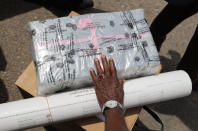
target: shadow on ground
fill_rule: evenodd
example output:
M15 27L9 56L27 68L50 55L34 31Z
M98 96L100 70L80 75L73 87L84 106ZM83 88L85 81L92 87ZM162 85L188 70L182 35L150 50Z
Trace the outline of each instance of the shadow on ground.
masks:
M194 131L198 129L198 110L198 92L192 92L192 94L190 96L183 98L170 101L164 102L155 105L151 108L158 112L164 114L173 115L177 117L189 128Z
M180 23L187 18L197 13L198 11L198 2L196 1L192 4L191 4L183 6L177 6L169 4L166 5L166 6L155 19L152 24L150 28L156 44L158 50L160 50L160 48L164 40L166 39L166 35L174 28ZM187 126L193 131L198 129L198 114L197 109L198 111L198 92L193 92L190 96L183 98L175 100L164 102L157 104L151 106L154 111L164 114L173 115L177 117ZM181 59L181 57L179 53L171 50L167 53L169 54L171 58L170 59L163 56L160 57L162 66L162 72L164 72L171 71L176 69L177 65ZM193 58L188 58L191 59Z
M6 68L7 62L4 55L3 51L0 46L0 71L4 71Z
M51 0L1 0L0 3L1 6L0 11L1 12L0 16L0 20L1 20L18 15L29 11L43 7L44 7L50 11L58 17L67 16L70 11L72 10L77 11L88 8L93 6L93 1L89 0L90 1L85 2L82 0L75 1L67 0L55 0L57 1ZM94 12L96 11L92 10L90 11Z
M197 125L198 119L198 92L196 91L194 92L192 92L192 94L190 96L178 99L160 103L156 104L150 106L153 110L159 113L171 115L178 117L187 127L194 131L198 129L198 123ZM166 72L175 70L181 58L180 54L178 52L171 50L167 52L169 54L171 58L170 59L163 56L160 56L161 62L163 68L162 72ZM139 120L137 122L138 126L137 125L134 129L134 131L152 131L147 127ZM167 124L165 123L164 123L165 125ZM157 122L156 124L158 124Z
M93 6L93 0L72 0L74 1L68 0L55 0L57 1L51 0L44 0L46 1L38 0L24 0L41 6L42 6L49 10L57 16L59 17L66 16L67 16L69 12L73 10L73 11L77 11L85 9Z
M3 80L2 81L0 77L0 103L4 103L4 102L8 101L8 93L4 83ZM7 62L5 58L4 54L0 46L0 71L4 71L6 68Z
M145 124L144 126L144 122L143 124L138 118L132 130L133 131L155 131L157 130L153 130L149 129Z
M8 101L8 95L7 90L3 81L0 79L0 103L4 103Z
M0 16L0 20L1 20L11 17L27 12L41 7L41 6L34 4L32 4L28 2L26 2L22 0L0 0L0 6L1 4L0 13L1 11Z
M162 71L160 72L166 72L175 70L178 62L180 61L181 57L181 56L178 52L171 50L169 50L168 53L168 55L171 57L169 58L162 56L160 56L160 60L162 67Z
M184 5L186 6L178 6L170 4L167 4L165 7L158 15L154 20L151 25L150 28L151 31L158 50L159 51L163 43L166 38L166 35L170 32L178 25L184 20L189 17L197 13L198 11L198 1L193 2L195 3Z

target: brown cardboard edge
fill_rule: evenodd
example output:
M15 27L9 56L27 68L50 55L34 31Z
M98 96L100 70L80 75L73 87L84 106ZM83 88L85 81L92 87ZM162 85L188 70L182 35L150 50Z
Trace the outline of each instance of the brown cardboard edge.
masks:
M36 73L33 61L27 66L27 67L21 75L20 75L15 83L15 85L16 85L20 88L27 92L33 96L37 96L37 88L35 88L36 86ZM31 74L31 76L27 76L30 74Z

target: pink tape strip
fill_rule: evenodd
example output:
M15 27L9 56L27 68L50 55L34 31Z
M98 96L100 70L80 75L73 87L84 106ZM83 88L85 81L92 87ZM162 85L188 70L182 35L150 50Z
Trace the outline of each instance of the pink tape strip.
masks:
M90 17L89 15L88 18L84 18L80 19L77 27L80 29L83 29L89 26L91 27L91 39L90 40L92 44L93 44L95 49L98 49L99 47L98 40L96 34L96 27L93 21Z
M98 40L101 39L107 38L118 39L122 39L135 37L132 35L127 36L125 35L119 35L105 36L97 37L96 34L96 28L95 24L94 24L92 19L91 19L89 15L88 18L84 18L80 19L78 25L76 26L80 29L83 29L89 26L90 28L91 26L91 38L87 38L77 39L72 40L73 43L78 43L89 42L89 41L94 45L94 49L99 49L99 45ZM70 44L71 41L69 40L65 40L63 41L55 42L44 44L41 46L38 47L43 47L47 46L50 47L48 46L63 45ZM143 34L139 34L138 37L149 37L152 35L149 33L145 33ZM35 45L35 49L38 49L37 45L36 47Z

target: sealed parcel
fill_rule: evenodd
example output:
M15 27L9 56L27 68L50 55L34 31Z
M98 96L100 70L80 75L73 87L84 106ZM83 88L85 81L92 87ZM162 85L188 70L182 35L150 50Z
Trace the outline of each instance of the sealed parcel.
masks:
M101 54L103 54L114 59L119 78L129 79L131 78L155 74L159 69L160 63L158 54L149 28L144 16L144 9L137 9L135 10L121 12L101 13L76 16L72 16L40 21L35 21L28 23L28 29L31 33L32 37L32 52L37 74L37 89L38 95L48 94L67 89L69 90L91 86L93 83L89 71L90 67L95 68L93 58L100 58Z

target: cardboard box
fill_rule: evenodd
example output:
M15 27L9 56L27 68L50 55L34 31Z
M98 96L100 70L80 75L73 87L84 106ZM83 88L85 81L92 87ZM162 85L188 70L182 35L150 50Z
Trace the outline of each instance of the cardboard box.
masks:
M90 117L77 120L71 122L61 123L53 126L60 130L67 130L65 129L72 131L81 131L80 127L87 131L94 131L92 130L98 131L102 131L105 129L104 126L104 122L100 120L97 117L93 116L95 117ZM27 92L33 96L36 97L37 93L36 84L36 73L33 62L31 62L27 68L25 70L19 77L15 84L20 88ZM125 118L128 128L131 130L133 127L138 117L141 110L141 107L137 107L135 108L127 109ZM74 127L71 128L71 126L76 126L74 130ZM76 127L79 126L78 128Z

